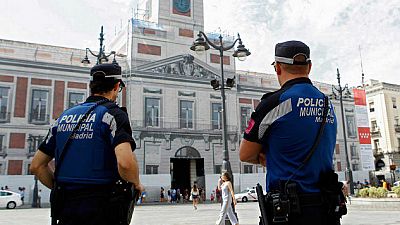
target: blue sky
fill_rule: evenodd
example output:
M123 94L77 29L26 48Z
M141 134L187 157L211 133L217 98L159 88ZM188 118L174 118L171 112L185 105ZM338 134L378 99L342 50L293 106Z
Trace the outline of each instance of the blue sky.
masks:
M331 83L336 83L336 68L340 69L343 82L358 86L361 82L361 75L359 46L361 46L364 70L367 79L376 79L386 82L400 84L400 76L398 70L400 66L400 2L396 0L343 0L339 1L315 0L204 0L205 20L205 31L212 31L220 30L232 33L240 32L245 45L251 50L252 54L246 61L237 63L237 69L261 72L274 73L270 63L273 59L274 47L275 43L294 39L303 41L310 46L313 65L311 78L320 81ZM94 49L98 48L98 35L101 25L105 25L106 42L112 38L116 29L127 22L132 13L131 9L135 4L130 0L2 0L2 15L0 19L0 38L77 48L89 47Z

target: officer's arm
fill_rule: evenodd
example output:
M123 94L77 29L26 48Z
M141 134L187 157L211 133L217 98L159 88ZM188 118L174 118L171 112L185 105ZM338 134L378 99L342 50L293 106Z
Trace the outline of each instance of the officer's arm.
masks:
M241 142L240 146L239 155L241 161L250 163L255 164L260 164L264 166L262 161L260 161L260 153L262 156L261 155L261 159L264 153L262 153L262 147L260 143L248 141L244 139Z
M37 176L40 181L47 187L51 189L53 186L53 182L54 176L53 171L49 168L48 164L52 159L53 158L44 153L40 150L38 150L35 154L32 161L30 168L31 173Z
M136 187L136 186L140 185L139 171L138 166L137 160L134 152L132 152L131 144L128 142L124 142L120 144L118 144L115 148L115 152L117 160L119 175L125 180L131 183Z

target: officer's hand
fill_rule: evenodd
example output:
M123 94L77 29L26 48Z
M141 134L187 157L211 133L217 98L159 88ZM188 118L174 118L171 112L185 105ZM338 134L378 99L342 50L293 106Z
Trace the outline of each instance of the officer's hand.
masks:
M136 185L134 183L134 188L140 193L141 193L145 190L144 186L140 183Z
M258 158L260 166L261 165L265 167L266 167L266 158L265 153L259 153Z

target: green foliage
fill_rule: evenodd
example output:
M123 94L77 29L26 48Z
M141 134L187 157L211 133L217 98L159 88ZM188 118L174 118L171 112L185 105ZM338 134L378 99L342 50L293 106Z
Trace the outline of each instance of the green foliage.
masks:
M395 193L397 196L398 197L400 197L400 186L396 186L398 187L393 187L392 189Z
M369 191L368 196L373 198L377 198L378 193L377 192L377 188L375 187L370 187L368 191L368 193Z
M377 190L377 198L382 198L387 197L388 191L388 190L382 187L379 187Z
M361 189L359 192L359 195L364 198L369 196L369 188L363 188L365 189Z

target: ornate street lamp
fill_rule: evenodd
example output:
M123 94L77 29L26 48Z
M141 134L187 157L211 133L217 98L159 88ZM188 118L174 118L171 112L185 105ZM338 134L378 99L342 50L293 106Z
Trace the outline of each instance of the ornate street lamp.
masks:
M103 44L104 39L103 26L101 26L101 31L99 41L100 39L100 48L98 54L93 53L89 48L86 48L86 53L85 57L81 62L86 65L90 64L90 61L88 57L88 52L92 55L97 58L97 62L96 65L104 63L109 61L108 57L112 55L113 55L113 59L112 63L114 64L118 64L115 58L116 54L116 52L114 51L112 51L108 54L105 53L105 47Z
M249 50L245 48L243 44L239 34L238 36L231 45L225 46L223 43L223 39L222 35L219 35L219 45L214 44L207 36L203 31L199 31L197 39L195 40L190 48L191 50L201 54L206 50L210 49L210 46L219 51L221 72L221 80L212 80L211 85L214 90L220 90L222 99L222 128L223 150L223 159L222 170L229 172L233 179L231 167L229 160L229 156L227 140L226 108L225 98L225 89L229 89L235 86L235 78L228 78L225 86L223 63L223 52L234 48L237 42L239 43L233 55L235 57L242 61L251 54Z
M346 132L345 121L344 111L343 102L342 97L343 99L343 92L346 91L344 95L349 96L350 94L347 83L343 89L340 82L340 75L339 70L337 67L337 72L338 88L332 85L332 92L335 98L339 97L340 103L342 122L343 134L345 150L346 164L346 169L345 173L346 181L348 181L350 186L350 192L353 196L354 194L354 187L352 171L351 165L349 159L348 153ZM340 94L339 95L338 97L335 91Z
M226 82L226 88L225 85L224 73L223 64L223 52L231 49L239 42L238 46L234 52L233 57L237 57L240 61L244 61L251 53L243 44L239 34L238 36L231 45L225 46L223 43L223 38L221 34L219 36L219 45L214 44L207 36L203 31L199 31L197 39L193 43L190 49L198 54L203 54L206 50L210 49L210 46L219 51L221 72L221 81L215 79L210 82L211 85L214 90L221 90L222 106L221 110L222 112L222 128L223 150L223 155L222 170L228 172L232 179L232 186L234 180L229 158L227 131L226 114L226 102L225 89L230 89L235 86L235 78L228 78ZM225 220L225 224L230 224L230 220L226 218Z

